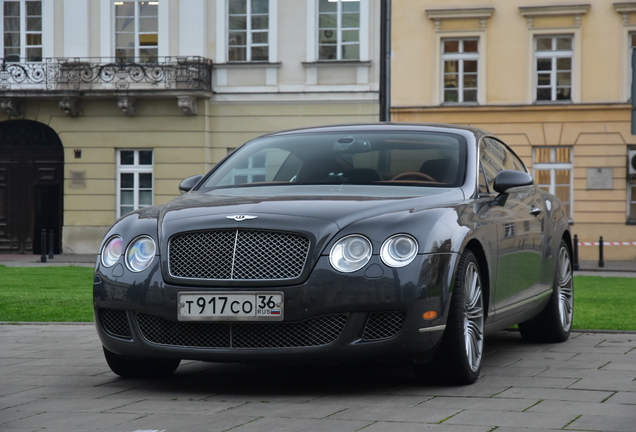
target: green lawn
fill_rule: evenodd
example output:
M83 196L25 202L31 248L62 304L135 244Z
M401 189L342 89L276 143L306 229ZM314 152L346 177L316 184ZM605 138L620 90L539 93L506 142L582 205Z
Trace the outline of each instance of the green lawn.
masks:
M573 328L577 329L636 330L636 278L591 276L575 276L574 281L575 299Z
M0 266L0 321L61 322L93 322L92 295L92 268L80 267L10 267ZM575 276L575 304L574 329L636 330L636 278L589 276Z
M92 293L93 268L68 266L60 267L12 267L0 266L0 321L60 322L93 322Z

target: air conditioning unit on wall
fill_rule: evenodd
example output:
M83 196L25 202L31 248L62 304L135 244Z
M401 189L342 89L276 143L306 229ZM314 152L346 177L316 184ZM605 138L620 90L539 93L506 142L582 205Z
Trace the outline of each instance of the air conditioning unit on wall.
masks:
M629 149L628 152L628 174L631 175L636 175L636 149Z

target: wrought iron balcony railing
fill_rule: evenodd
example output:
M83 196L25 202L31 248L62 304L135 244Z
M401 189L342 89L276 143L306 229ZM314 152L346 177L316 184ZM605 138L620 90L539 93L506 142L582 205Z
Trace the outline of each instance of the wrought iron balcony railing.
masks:
M159 57L150 62L122 61L112 58L45 58L40 62L17 62L2 60L0 67L0 91L110 91L147 90L211 91L212 87L212 60L200 57Z

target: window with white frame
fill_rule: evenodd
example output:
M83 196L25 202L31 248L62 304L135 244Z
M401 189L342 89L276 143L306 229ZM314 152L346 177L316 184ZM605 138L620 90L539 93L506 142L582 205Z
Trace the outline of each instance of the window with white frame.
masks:
M149 62L155 61L158 55L158 1L115 1L115 54L118 61L123 61L128 62L132 61Z
M42 61L42 1L30 1L21 0L17 1L3 1L3 56L5 61L18 62L22 59L31 62L38 62Z
M318 7L318 60L360 60L360 0L319 0Z
M269 0L229 0L228 7L228 61L269 61Z
M453 38L451 39L442 39L443 91L443 99L444 103L470 103L478 101L478 73L479 51L479 38Z
M540 35L535 37L534 43L535 51L535 101L572 101L572 96L573 36L569 35L549 36Z
M566 213L572 220L573 172L573 156L571 147L559 147L543 146L533 148L533 168L535 180L539 187L546 191L555 195L562 201Z
M122 216L132 211L153 205L153 150L127 150L118 150L117 158L118 190L117 213L118 217Z

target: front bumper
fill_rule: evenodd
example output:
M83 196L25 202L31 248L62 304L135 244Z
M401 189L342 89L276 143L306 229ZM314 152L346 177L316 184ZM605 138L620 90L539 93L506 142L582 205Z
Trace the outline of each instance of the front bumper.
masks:
M445 326L457 253L419 255L410 265L400 269L387 268L375 255L365 269L346 275L333 271L326 257L321 257L307 281L298 285L276 287L276 291L284 292L284 321L277 322L178 322L177 317L178 292L227 291L228 287L221 284L207 287L168 284L164 282L158 260L143 272L135 274L115 268L105 268L97 261L94 285L94 301L96 328L103 345L112 352L129 356L189 359L211 361L338 361L358 359L412 358L423 362L439 343ZM262 288L247 283L244 288L231 287L232 291L257 291ZM424 320L423 313L433 310L439 313L435 319ZM271 291L271 285L261 290Z

